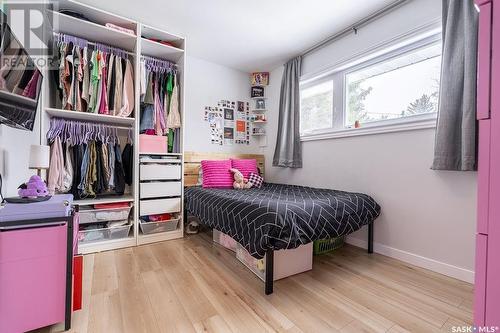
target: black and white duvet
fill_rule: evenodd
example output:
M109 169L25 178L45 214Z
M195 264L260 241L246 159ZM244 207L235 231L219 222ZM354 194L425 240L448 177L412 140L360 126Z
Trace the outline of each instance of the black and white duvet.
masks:
M315 240L331 238L349 234L374 221L380 215L380 206L369 196L364 194L290 185L265 183L260 189L256 188L242 190L224 189L205 189L198 186L185 188L185 205L189 214L197 217L204 224L229 235L247 249L251 255L257 258L262 258L267 250L291 249Z

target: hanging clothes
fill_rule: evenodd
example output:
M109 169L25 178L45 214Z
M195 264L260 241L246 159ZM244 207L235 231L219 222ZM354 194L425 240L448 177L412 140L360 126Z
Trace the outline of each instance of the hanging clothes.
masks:
M89 61L89 59L91 56L90 49L89 51L88 47L84 47L82 54L83 77L82 82L82 96L81 94L82 102L82 111L87 112L88 110L89 97L90 79L90 69L91 65Z
M116 79L115 58L114 54L110 54L109 58L107 75L107 94L108 104L109 114L114 115L115 115L114 106L115 89Z
M125 62L126 62L125 73L123 79L123 89L122 106L119 110L117 116L124 117L128 117L132 114L134 107L135 102L134 89L133 70L133 66L129 59L126 59Z
M125 183L130 186L131 186L133 182L133 166L134 162L133 155L133 148L131 144L127 143L123 150L122 155L122 160L124 171L124 177Z
M56 137L51 146L50 150L51 150L49 171L48 178L48 191L52 196L55 192L63 187L64 175L63 171L64 169L64 162L63 151L60 137Z
M55 78L60 94L61 108L74 111L95 113L125 117L131 117L135 104L134 79L133 63L128 59L126 52L112 47L96 44L90 48L90 43L82 39L58 33L58 47L57 52L59 64L59 75ZM28 72L20 78L17 89L27 91L24 86L27 81ZM32 88L39 90L41 80L37 80Z
M65 193L69 192L71 190L73 183L73 163L72 161L73 157L72 148L69 143L65 143L64 146L65 146L64 155L64 161L63 178L62 187L60 188L60 192Z
M176 76L174 76L174 82L171 97L170 99L168 115L167 120L167 124L169 129L173 129L180 128L181 126L181 118L179 108L179 100L178 102L179 96L178 85L177 83Z
M167 136L167 140L170 148L169 151L178 151L174 142L178 131L174 131L182 126L179 104L179 85L176 76L175 64L162 60L146 57L141 58L140 89L141 100L140 121L140 133L151 135Z
M119 145L115 145L114 149L115 151L115 172L114 176L115 192L118 194L122 195L124 194L125 186L125 175L123 166L122 161L121 153Z
M114 100L113 115L117 115L121 109L123 104L123 72L122 59L118 58L117 58L114 63L115 67L115 93Z
M73 154L73 175L72 186L70 192L74 196L75 200L80 198L79 185L79 181L81 179L82 169L81 167L83 162L83 157L85 149L84 145L75 145L72 150Z
M105 195L123 195L125 191L125 184L131 185L133 181L133 160L134 156L131 129L128 134L128 141L124 148L122 157L118 134L115 128L108 126L90 123L53 118L51 122L47 137L51 143L51 156L49 172L49 189L52 193L71 192L75 199L80 199Z

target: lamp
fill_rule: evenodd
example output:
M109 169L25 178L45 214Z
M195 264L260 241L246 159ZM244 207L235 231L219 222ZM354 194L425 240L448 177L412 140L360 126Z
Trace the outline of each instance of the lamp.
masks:
M31 145L30 149L29 164L29 169L37 169L37 175L41 177L41 169L49 169L50 147L45 145Z

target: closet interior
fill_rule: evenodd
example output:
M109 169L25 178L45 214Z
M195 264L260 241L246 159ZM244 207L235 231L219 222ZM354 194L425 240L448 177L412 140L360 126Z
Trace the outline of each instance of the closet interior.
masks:
M52 193L72 193L80 209L79 252L84 254L183 237L183 146L185 38L85 5L71 1L60 1L53 11L53 48L56 64L44 73L50 83L46 86L43 97L42 132L51 148L51 168L46 180Z

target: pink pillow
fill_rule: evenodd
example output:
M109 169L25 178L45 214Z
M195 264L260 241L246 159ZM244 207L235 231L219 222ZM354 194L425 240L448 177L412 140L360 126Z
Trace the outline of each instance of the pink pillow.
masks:
M234 179L232 173L230 172L231 164L231 160L202 160L201 163L203 181L202 188L233 188L233 183Z
M248 178L250 175L250 173L254 173L259 174L258 168L257 165L257 161L254 159L231 159L232 168L238 169L242 174L243 174L244 178Z

